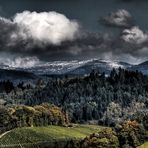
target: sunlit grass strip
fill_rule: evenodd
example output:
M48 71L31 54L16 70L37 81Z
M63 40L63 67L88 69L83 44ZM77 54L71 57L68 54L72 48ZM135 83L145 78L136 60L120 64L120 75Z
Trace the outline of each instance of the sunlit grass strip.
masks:
M99 131L102 127L95 125L78 125L75 127L70 127L72 128L56 126L40 127L21 128L18 128L13 130L4 136L0 139L0 147L12 146L14 147L20 145L22 146L27 145L36 145L36 147L41 143L47 143L51 142L52 143L58 141L66 141L72 139L79 140L77 139L82 139L87 136L88 136L92 133Z

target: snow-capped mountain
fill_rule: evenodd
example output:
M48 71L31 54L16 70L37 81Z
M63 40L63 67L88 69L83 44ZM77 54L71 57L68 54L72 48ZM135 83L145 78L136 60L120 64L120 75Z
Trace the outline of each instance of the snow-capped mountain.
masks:
M62 75L66 74L71 75L86 75L90 73L93 69L102 72L106 72L104 73L109 74L112 69L121 67L122 68L132 70L137 70L141 71L145 74L148 74L148 63L146 62L142 63L138 65L132 65L124 62L116 61L111 61L96 59L84 60L80 61L76 60L72 61L59 61L47 62L39 61L38 59L34 58L27 58L22 59L18 59L14 61L10 65L10 61L9 63L1 63L0 65L0 69L15 70L17 70L29 72L33 73L37 75Z
M95 59L79 61L75 60L76 61L62 61L46 62L42 62L37 59L32 59L27 58L27 59L18 59L14 61L10 64L10 62L2 63L0 65L0 69L15 70L20 70L34 73L38 75L42 75L45 74L52 75L57 74L55 75L66 74L81 75L88 74L94 69L99 71L108 73L110 72L112 68L117 68L121 67L122 68L126 68L131 67L131 65L127 63L121 62L114 62L102 60Z

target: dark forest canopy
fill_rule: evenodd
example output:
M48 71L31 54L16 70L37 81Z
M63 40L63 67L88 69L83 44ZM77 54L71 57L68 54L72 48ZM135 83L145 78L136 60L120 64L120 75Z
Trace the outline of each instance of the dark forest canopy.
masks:
M65 126L69 128L73 128L73 123L83 123L96 124L114 127L111 129L103 129L89 136L82 140L74 141L76 140L67 141L67 147L71 148L96 146L103 147L126 147L124 146L133 147L139 146L147 140L148 120L148 77L137 71L135 72L119 68L119 70L113 69L107 78L104 73L100 73L93 70L88 76L72 77L65 76L60 78L56 77L51 78L48 82L44 82L44 80L39 79L35 86L26 85L22 82L16 86L10 81L5 81L0 83L1 90L0 123L0 133L19 127L45 126L52 125L56 125Z
M0 97L7 101L4 103L8 105L15 104L23 104L32 106L41 104L47 102L63 108L64 111L68 113L72 122L81 122L79 123L87 122L92 120L97 121L101 124L110 125L114 126L116 122L120 122L130 117L131 118L136 114L142 114L148 107L148 77L137 71L136 72L125 70L120 68L117 70L113 69L108 77L105 76L105 73L100 73L96 71L92 71L89 76L69 78L66 75L65 78L52 78L46 83L42 80L38 81L35 87L28 85L24 86L22 82L16 87L14 87L12 82L9 81L1 83L1 88L8 93ZM4 87L2 87L4 83ZM144 122L147 123L147 121Z

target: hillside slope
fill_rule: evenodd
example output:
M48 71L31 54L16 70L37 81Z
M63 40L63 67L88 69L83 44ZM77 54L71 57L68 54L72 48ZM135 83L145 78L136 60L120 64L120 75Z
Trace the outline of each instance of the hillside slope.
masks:
M95 125L77 125L77 126L69 128L67 127L54 126L42 127L37 127L23 128L19 128L15 129L8 133L3 136L2 137L0 140L0 146L1 148L6 147L10 147L8 148L15 147L20 147L22 146L27 148L32 147L40 147L40 145L44 146L49 145L52 147L56 142L60 143L60 146L65 144L68 140L72 139L79 140L77 139L82 139L99 130L104 127L102 127Z

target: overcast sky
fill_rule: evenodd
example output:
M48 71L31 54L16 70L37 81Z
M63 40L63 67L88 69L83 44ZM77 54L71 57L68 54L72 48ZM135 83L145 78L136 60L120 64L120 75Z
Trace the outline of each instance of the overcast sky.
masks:
M0 12L2 16L10 17L19 12L26 10L41 12L44 11L57 11L57 12L65 14L68 18L76 19L82 23L84 27L93 31L101 31L102 27L97 22L100 16L101 17L106 15L109 13L118 9L125 9L129 11L133 16L136 20L136 24L140 26L140 27L144 29L148 29L148 20L147 22L148 16L148 1L146 0L129 0L129 3L128 0L0 0Z
M76 59L83 58L87 59L92 58L108 58L112 60L118 60L127 61L133 63L147 60L148 54L148 15L148 0L0 0L0 16L1 14L0 25L1 29L0 34L0 49L3 55L35 56L40 59L45 60L56 60L60 58L63 59Z

